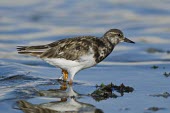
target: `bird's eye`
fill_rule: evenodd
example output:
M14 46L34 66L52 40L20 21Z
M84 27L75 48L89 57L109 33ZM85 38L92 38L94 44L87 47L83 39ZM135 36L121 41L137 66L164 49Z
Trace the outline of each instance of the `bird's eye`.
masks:
M116 34L120 37L122 35L120 34Z

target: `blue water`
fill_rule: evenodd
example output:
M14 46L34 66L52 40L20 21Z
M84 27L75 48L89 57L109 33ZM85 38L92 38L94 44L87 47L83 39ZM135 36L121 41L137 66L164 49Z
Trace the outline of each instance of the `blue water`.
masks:
M52 1L46 0L12 0L14 1L7 0L3 1L0 1L0 92L0 112L5 113L19 113L26 112L31 109L34 113L38 110L49 112L62 111L97 112L102 112L109 113L113 112L132 113L149 113L154 111L148 109L154 107L161 108L156 112L165 113L170 113L170 98L165 98L161 96L157 97L149 95L157 95L166 92L170 93L169 82L170 77L165 77L164 72L170 73L170 55L168 51L170 51L170 7L170 0L158 1L160 0L150 1L145 0L137 1L133 0L129 1L123 1L99 0L87 1L73 0L69 1L63 0ZM125 36L137 43L135 44L120 43L114 50L105 60L96 66L82 71L75 76L73 86L67 86L68 88L64 91L59 88L63 85L55 80L61 76L61 70L54 67L46 63L39 59L29 56L19 55L16 50L16 46L23 45L33 45L44 44L61 39L85 35L93 35L98 37L102 36L105 32L112 28L117 28L122 30ZM111 83L118 85L122 83L135 89L132 93L125 93L122 97L117 91L118 98L110 98L106 100L99 101L95 101L89 94L96 90L95 85L103 83L106 84ZM158 69L153 69L152 66L158 66ZM148 52L150 49L154 49L154 52Z

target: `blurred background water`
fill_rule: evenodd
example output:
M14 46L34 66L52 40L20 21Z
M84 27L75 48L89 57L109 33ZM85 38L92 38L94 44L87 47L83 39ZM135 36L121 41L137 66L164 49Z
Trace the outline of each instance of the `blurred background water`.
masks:
M95 88L95 84L107 83L114 82L112 83L119 84L123 83L132 87L136 90L130 94L126 94L122 97L114 99L110 99L99 102L94 101L90 96L84 96L76 100L86 103L87 108L94 110L95 109L101 109L97 112L130 112L153 112L148 110L151 107L165 108L157 111L160 112L170 113L170 102L169 98L155 97L148 95L157 94L162 94L165 92L170 92L169 86L170 66L170 0L142 0L138 1L134 0L123 1L117 0L95 0L91 1L69 0L49 0L1 0L0 3L0 92L0 111L3 113L18 113L23 111L15 109L16 101L24 99L19 103L26 103L25 100L33 104L38 104L50 102L56 100L56 97L42 96L43 97L37 96L37 91L59 88L59 84L50 84L61 75L60 70L51 66L39 59L30 56L18 55L16 50L16 46L21 45L31 45L44 44L61 39L85 35L92 35L100 37L108 30L112 28L116 28L121 29L128 38L136 42L135 45L123 43L119 44L111 54L102 62L97 66L83 71L77 74L75 80L78 84L73 85L73 89L77 92L83 94L90 94ZM155 70L154 66L158 66Z

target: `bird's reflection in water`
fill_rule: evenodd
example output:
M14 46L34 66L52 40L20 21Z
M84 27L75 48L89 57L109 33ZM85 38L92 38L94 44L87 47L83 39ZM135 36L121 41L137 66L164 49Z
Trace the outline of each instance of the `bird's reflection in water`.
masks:
M50 97L54 97L59 99L59 100L46 103L37 104L33 104L28 102L24 100L19 100L17 105L21 111L22 110L25 113L62 113L82 113L103 113L103 111L99 109L98 109L93 105L86 103L76 101L80 98L81 98L81 95L74 91L72 87L72 86L67 85L67 83L62 81L61 86L59 89L52 89L43 91L39 91L39 95L41 96Z

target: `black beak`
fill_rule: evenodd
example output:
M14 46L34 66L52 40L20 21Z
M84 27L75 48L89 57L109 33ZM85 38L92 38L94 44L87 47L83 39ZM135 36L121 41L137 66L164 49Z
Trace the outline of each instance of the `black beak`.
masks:
M125 37L124 38L124 42L131 43L136 43L134 42L129 39Z

